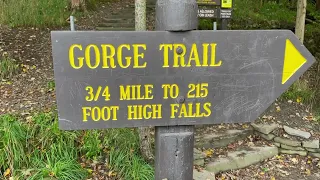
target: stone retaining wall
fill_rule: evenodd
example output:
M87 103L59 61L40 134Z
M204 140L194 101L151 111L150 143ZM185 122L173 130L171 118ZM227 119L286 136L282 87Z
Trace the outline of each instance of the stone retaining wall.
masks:
M281 126L275 123L271 124L257 124L253 123L252 126L255 132L265 139L269 141L273 142L274 145L278 147L279 153L286 154L295 154L303 156L307 156L307 155L320 158L320 154L319 139L312 137L310 132L305 131L287 126Z

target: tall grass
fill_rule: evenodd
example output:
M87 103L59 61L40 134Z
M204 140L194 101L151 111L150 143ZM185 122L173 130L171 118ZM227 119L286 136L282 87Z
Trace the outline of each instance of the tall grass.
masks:
M141 180L145 180L154 179L154 170L152 166L145 162L139 154L139 137L137 133L136 129L126 128L121 129L110 129L105 132L104 137L105 135L104 144L109 147L108 152L109 156L108 157L108 167L113 170L119 173L124 179Z
M14 27L17 26L34 26L39 27L52 26L56 26L65 24L66 20L69 15L68 8L67 10L69 4L69 0L0 0L0 24L6 24Z
M0 56L0 80L3 79L8 79L17 74L19 69L19 66L14 59L10 58L7 55L1 58Z
M128 128L120 129L97 130L77 131L63 131L59 129L57 113L37 113L26 121L11 115L4 115L0 116L0 174L9 169L10 173L9 177L16 179L28 179L32 180L45 179L59 179L63 180L84 179L88 178L88 171L81 167L78 160L83 158L96 160L103 155L105 155L107 166L118 178L138 180L146 179L154 179L153 174L153 167L145 162L139 153L139 138L136 130Z

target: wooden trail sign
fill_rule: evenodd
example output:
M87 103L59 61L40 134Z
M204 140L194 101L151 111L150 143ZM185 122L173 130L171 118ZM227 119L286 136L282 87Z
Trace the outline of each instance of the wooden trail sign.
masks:
M279 96L315 62L314 58L290 30L242 30L222 31L200 31L178 32L156 31L134 32L84 32L56 31L52 32L52 41L55 79L60 128L65 130L96 129L128 127L186 125L228 123L236 123L254 121Z

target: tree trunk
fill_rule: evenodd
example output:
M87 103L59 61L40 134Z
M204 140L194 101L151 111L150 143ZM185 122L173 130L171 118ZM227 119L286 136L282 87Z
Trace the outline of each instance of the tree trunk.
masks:
M140 146L140 151L144 159L150 163L153 162L154 158L154 154L152 148L152 129L147 127L140 127L138 128L139 132Z
M295 33L296 35L302 43L304 42L304 38L305 24L306 12L307 0L298 0L297 3L297 13L296 22Z
M316 3L316 9L320 11L320 0L317 0Z
M153 153L151 143L152 145L152 136L151 138L152 133L152 129L147 127L142 127L138 128L139 132L140 146L140 150L142 155L144 159L150 162L154 160L154 155ZM146 31L146 0L135 0L135 30L138 31Z

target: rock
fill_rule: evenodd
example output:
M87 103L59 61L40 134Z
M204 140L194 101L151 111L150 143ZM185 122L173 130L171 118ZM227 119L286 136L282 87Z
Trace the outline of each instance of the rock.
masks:
M206 154L203 152L195 148L194 149L194 160L203 159L206 157Z
M220 158L214 161L209 163L206 168L207 171L217 173L225 171L243 168L262 161L268 158L270 158L278 154L278 148L274 146L272 147L251 147L251 150L244 150L232 152L228 152L228 154L226 158Z
M204 165L204 159L197 159L193 161L194 166L195 165L202 166Z
M280 147L282 145L280 143L274 142L274 144L276 147Z
M281 148L289 150L300 151L305 151L305 149L301 147L296 147L290 146L283 144L281 144Z
M301 146L301 142L297 141L284 138L279 137L275 137L274 140L276 142L281 143L279 144L284 144L290 146L296 146L294 147L298 146Z
M319 140L313 140L311 141L304 141L302 142L302 146L308 148L319 148Z
M291 128L287 126L283 126L284 129L286 133L290 134L289 135L301 137L307 139L311 137L311 134L308 132L296 129Z
M274 123L270 124L257 124L253 123L251 124L253 128L257 131L258 131L264 134L268 134L278 128L278 124Z
M308 148L305 149L310 152L315 152L320 153L320 149Z
M222 133L216 133L208 134L203 137L199 137L199 142L195 142L195 147L200 148L200 147L209 148L215 148L224 147L230 144L239 140L245 139L248 136L252 134L253 134L253 130L249 129L245 129L247 130L227 130L226 132Z
M194 169L193 172L193 180L215 180L215 174L213 172L209 172L205 170L197 171L199 170Z
M269 141L274 139L275 135L270 133L271 134L264 135L266 134L260 133L259 134L260 136L265 139Z
M298 154L296 155L306 156L307 155L307 151L299 151L291 150L283 149L279 148L279 152L283 154L289 154L293 155Z
M309 152L309 155L313 157L320 158L320 153L317 153Z

